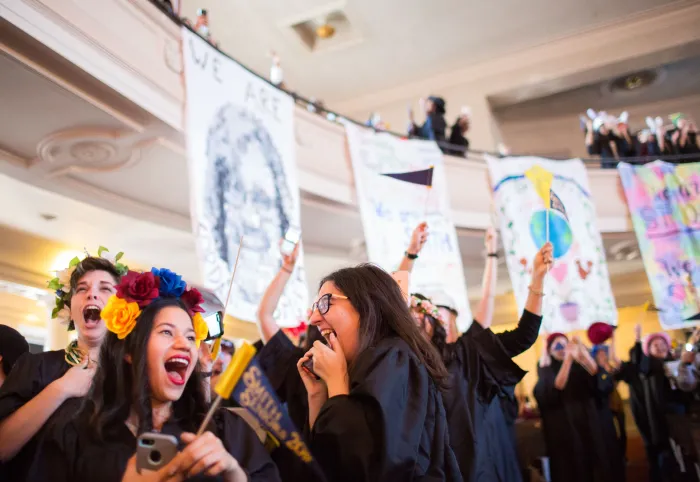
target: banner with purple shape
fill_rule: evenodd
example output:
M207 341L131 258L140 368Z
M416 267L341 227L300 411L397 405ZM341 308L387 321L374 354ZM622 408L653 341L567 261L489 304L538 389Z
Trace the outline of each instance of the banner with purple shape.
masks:
M598 230L594 206L591 198L586 168L580 160L555 161L534 157L503 158L487 158L493 190L493 196L508 267L518 308L521 313L528 295L534 256L547 239L547 234L553 245L554 264L545 281L543 312L543 330L566 332L582 329L597 321L617 325L617 312L611 288L602 240ZM537 182L533 183L532 173L537 171L551 173L551 184L543 183L539 193ZM547 233L547 217L549 228Z
M656 306L659 310L659 319L663 329L676 329L700 324L700 163L693 163L676 165L658 160L643 166L635 166L625 163L619 163L618 168Z

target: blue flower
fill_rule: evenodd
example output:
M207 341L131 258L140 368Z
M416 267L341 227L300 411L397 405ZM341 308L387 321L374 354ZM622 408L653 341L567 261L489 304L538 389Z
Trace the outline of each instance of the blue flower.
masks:
M161 297L181 297L186 287L186 282L182 280L182 277L176 273L165 268L162 269L152 268L151 272L156 276L160 278L159 293Z

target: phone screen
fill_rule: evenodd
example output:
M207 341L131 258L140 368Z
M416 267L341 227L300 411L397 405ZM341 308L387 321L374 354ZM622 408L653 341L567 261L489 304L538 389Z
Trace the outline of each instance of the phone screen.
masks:
M284 254L287 255L291 254L296 246L300 240L301 235L301 231L299 228L291 226L287 231L284 238L281 249Z
M219 337L223 335L222 312L216 312L205 317L205 322L207 323L208 331L208 335L207 339L214 339Z

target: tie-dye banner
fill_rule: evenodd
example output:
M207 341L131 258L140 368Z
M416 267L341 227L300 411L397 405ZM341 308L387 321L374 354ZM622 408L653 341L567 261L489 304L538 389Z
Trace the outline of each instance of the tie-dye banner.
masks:
M602 240L596 225L595 208L591 199L586 168L580 160L553 161L535 157L502 158L488 158L488 162L495 204L508 267L519 311L523 310L528 296L533 260L537 252L546 241L548 236L554 247L554 265L545 280L543 311L543 330L563 332L585 329L594 322L600 321L615 325L617 321L617 312L611 288ZM551 181L537 183L544 177L533 174L544 171ZM547 214L548 203L551 208Z
M658 160L643 166L635 166L625 163L619 163L618 168L645 266L653 294L654 302L659 310L659 319L664 329L675 329L700 324L700 163L674 165Z

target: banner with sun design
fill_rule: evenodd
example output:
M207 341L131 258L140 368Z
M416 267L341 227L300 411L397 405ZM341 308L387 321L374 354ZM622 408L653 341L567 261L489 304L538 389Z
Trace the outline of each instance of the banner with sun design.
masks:
M586 328L596 321L617 325L617 312L611 288L602 240L596 225L595 207L591 198L586 169L581 160L555 161L535 157L500 158L487 158L497 215L508 267L519 311L523 310L528 295L533 261L537 252L549 237L554 249L554 264L545 281L543 309L543 330L565 332ZM548 190L538 189L538 184L532 180L532 172L541 172L552 179L546 183Z
M635 166L620 162L618 168L653 295L655 305L659 310L659 319L663 329L676 329L696 325L700 322L700 162L677 165L658 160L643 166Z

